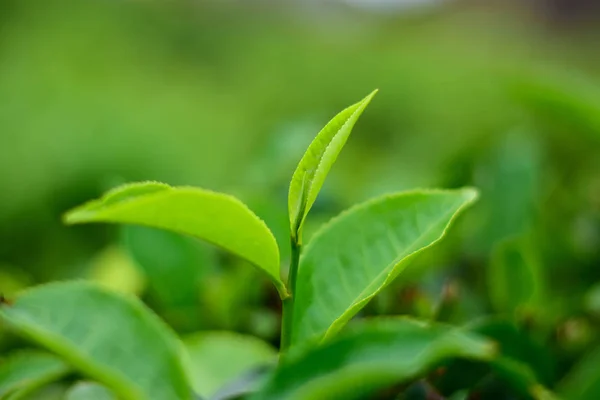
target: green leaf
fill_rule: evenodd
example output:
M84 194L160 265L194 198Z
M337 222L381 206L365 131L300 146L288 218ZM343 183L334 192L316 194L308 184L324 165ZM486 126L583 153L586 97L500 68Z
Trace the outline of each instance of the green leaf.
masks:
M321 346L300 354L290 354L261 391L250 399L255 400L320 399L353 399L390 384L408 381L421 375L437 364L450 358L464 358L482 360L489 360L494 357L495 347L492 342L472 333L441 324L429 324L405 318L374 319L360 324L356 328Z
M296 286L292 344L297 344L310 340L323 340L337 333L347 321L369 302L374 296L397 277L405 268L407 260L435 243L445 235L449 225L458 213L476 200L478 191L468 188L459 190L436 190L407 192L381 197L359 205L343 213L324 226L311 240L301 258Z
M525 330L520 328L514 323L501 318L492 317L490 318L484 318L469 325L469 330L489 338L499 344L500 352L503 358L510 359L523 365L530 369L533 377L532 381L539 381L545 384L551 384L555 378L555 361L548 352L543 343L537 341Z
M144 182L125 185L108 192L101 199L95 200L76 208L65 215L64 219L67 224L98 222L135 224L164 229L197 237L221 247L247 260L267 273L273 281L283 299L288 295L280 276L279 251L274 237L266 225L239 200L229 195L191 187L171 187L164 184Z
M0 309L0 318L23 335L54 352L84 374L110 388L121 398L127 400L149 400L153 399L176 400L190 399L191 394L180 357L182 345L173 332L137 299L122 296L94 284L81 282L47 284L23 292L12 305L3 305Z
M254 368L275 363L277 359L277 351L269 344L257 338L230 332L203 332L186 338L184 342L187 353L188 374L195 391L206 398L211 397L226 384L234 380Z
M520 361L502 355L491 362L492 368L499 377L518 393L524 396L531 397L536 400L544 400L555 399L556 396L541 385L532 369L526 364Z
M533 312L540 302L542 291L542 278L541 269L531 250L522 240L513 238L502 242L497 245L492 258L488 275L488 286L491 302L497 311L518 315Z
M5 398L1 398L4 400L64 400L68 388L65 383L61 381L59 381L37 388L25 389L17 391Z
M69 370L68 366L61 360L55 356L41 351L29 350L24 350L15 352L0 360L0 399L16 391L20 392L33 390L45 384L58 379L67 374Z
M301 243L301 232L304 220L316 199L328 173L346 142L356 122L375 94L377 89L359 102L347 108L335 116L318 134L308 148L298 165L293 175L290 185L288 199L288 208L290 221L291 235L297 242Z
M582 74L577 76L570 69L568 72L556 70L540 74L539 68L532 72L528 71L522 74L511 76L508 87L513 98L525 108L525 110L537 117L536 122L546 129L547 133L558 132L562 134L569 134L568 139L573 142L581 140L580 137L585 137L597 141L600 136L600 99L597 82ZM570 132L578 132L576 136L571 135Z
M195 306L198 301L201 279L215 269L216 260L211 259L209 250L205 244L191 238L167 231L139 226L124 226L121 231L124 244L128 252L148 278L149 287L161 304L167 307Z
M495 342L498 347L498 355L486 365L479 363L459 360L448 366L448 371L435 382L436 387L441 388L444 392L448 393L458 388L472 387L473 383L479 382L475 391L486 399L486 393L501 394L497 391L501 390L506 394L518 394L520 398L530 398L538 400L556 399L555 395L546 389L542 384L554 382L554 361L541 344L533 340L528 332L520 329L513 323L504 319L492 317L482 319L466 327L469 331L483 336Z
M116 397L106 388L98 384L90 382L79 382L72 387L66 395L65 400L116 400Z
M564 399L573 400L585 400L600 399L600 346L594 350L590 352L571 370L560 384L558 390Z
M474 184L485 194L478 208L480 214L476 216L481 226L476 237L470 238L472 242L470 251L486 256L490 253L497 242L505 239L530 232L536 223L535 216L538 215L540 196L545 169L543 161L543 146L538 138L534 133L527 130L513 130L500 135L490 146L491 148L477 156L475 168L478 172L475 176Z

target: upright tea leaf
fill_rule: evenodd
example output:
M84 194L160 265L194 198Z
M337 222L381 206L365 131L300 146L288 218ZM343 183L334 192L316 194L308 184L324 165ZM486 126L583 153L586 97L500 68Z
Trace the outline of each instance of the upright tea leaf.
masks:
M65 400L116 400L116 398L109 390L102 386L98 384L90 382L79 382L72 387L66 395Z
M292 344L298 344L311 339L321 340L333 335L383 288L396 278L405 267L408 259L441 239L445 234L450 223L457 214L476 199L478 193L473 189L456 190L436 190L407 192L381 197L352 208L335 218L318 232L307 246L300 262L296 287Z
M361 101L347 108L334 117L318 134L310 145L299 163L290 183L288 202L291 234L299 243L301 230L305 218L313 204L321 188L328 173L346 142L356 122L377 91L374 91Z
M395 383L404 382L422 375L435 365L450 358L463 358L481 360L491 360L495 354L495 348L492 342L472 333L440 324L428 324L405 318L376 319L362 323L356 328L321 346L299 355L292 354L278 369L262 390L250 400L333 399L349 399L362 398L374 390Z
M532 255L530 250L522 240L513 238L504 241L496 246L488 274L488 288L490 295L490 299L497 311L513 314L533 311L539 304L542 288L542 282L541 269Z
M20 333L59 355L82 373L107 386L120 398L127 400L180 400L191 399L191 392L180 357L181 343L170 329L135 298L127 298L96 285L82 282L48 284L23 292L12 305L1 305L0 318Z
M65 214L65 222L71 224L99 222L134 224L164 229L200 238L223 248L247 260L267 273L273 281L283 299L287 294L286 288L280 278L279 250L275 239L266 225L239 200L229 195L191 187L171 187L165 184L151 183L136 183L122 186L107 193L100 199L92 201Z
M188 373L191 381L196 392L205 398L211 398L226 384L240 377L245 373L254 368L275 363L277 359L277 351L269 344L257 338L230 332L204 332L186 338L184 342L187 353Z
M16 391L30 391L40 386L58 379L67 374L69 367L61 360L55 356L41 351L31 350L23 350L11 354L0 360L0 398L4 398L8 395Z

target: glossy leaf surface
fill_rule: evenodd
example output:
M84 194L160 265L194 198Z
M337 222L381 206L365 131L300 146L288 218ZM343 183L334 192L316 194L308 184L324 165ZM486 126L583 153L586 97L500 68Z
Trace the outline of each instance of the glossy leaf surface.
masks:
M292 237L301 241L301 231L303 222L315 201L327 175L346 142L356 122L375 94L376 90L361 101L347 108L335 116L317 135L308 148L298 165L291 180L288 198L288 207Z
M306 248L300 260L296 290L292 344L298 344L310 340L321 340L333 335L383 288L396 278L405 267L408 259L441 239L457 214L476 199L477 193L474 189L439 190L407 192L381 197L355 207L343 213L324 226L313 238Z
M210 398L227 383L232 381L254 368L275 363L277 359L277 351L269 344L257 338L230 332L212 332L200 333L189 337L184 340L185 347L187 351L186 361L188 365L188 374L196 392L204 397Z
M125 185L108 192L100 200L95 200L76 208L65 215L65 222L71 224L98 222L133 224L159 228L193 236L221 247L247 260L267 273L273 281L283 298L288 294L280 277L279 251L275 238L263 221L259 218L245 205L233 196L192 187L171 187L165 184L146 182Z
M452 358L464 358L480 360L491 360L495 354L495 347L493 343L475 334L469 333L446 325L428 324L405 318L387 318L364 322L354 329L323 345L301 354L292 354L284 362L264 388L251 399L256 400L266 400L311 399L315 400L336 399L353 399L368 395L371 391L395 383L404 382L424 374L437 363Z
M77 370L112 389L118 397L127 400L182 400L191 398L191 393L180 358L181 344L173 332L137 299L125 297L92 284L81 282L47 284L24 292L10 305L3 305L0 309L0 317L10 326L22 334L59 355Z
M69 371L69 367L61 360L55 356L41 351L29 350L24 350L10 354L6 357L0 358L0 399L16 391L27 391L53 381L65 375Z

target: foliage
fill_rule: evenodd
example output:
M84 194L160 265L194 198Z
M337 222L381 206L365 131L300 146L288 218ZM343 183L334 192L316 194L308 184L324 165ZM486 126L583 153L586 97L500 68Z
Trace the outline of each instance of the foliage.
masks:
M325 216L342 205L335 204L325 213L321 210L333 196L324 182L358 120L376 92L335 116L317 135L298 164L289 186L287 218L283 218L275 195L253 211L235 196L188 186L173 186L149 181L123 185L65 214L67 224L107 223L122 224L119 265L130 267L131 284L73 281L38 285L1 301L0 318L9 331L56 355L39 352L10 354L0 370L0 397L23 398L52 382L64 383L67 372L78 380L65 395L67 399L143 399L246 398L255 399L409 398L417 392L426 397L556 399L549 387L565 398L592 399L598 394L597 353L588 354L578 365L579 356L596 340L587 318L563 321L575 306L548 297L551 288L544 270L547 257L539 254L540 246L551 246L556 237L541 230L531 210L545 211L534 201L540 183L538 143L530 131L508 137L492 156L479 161L481 185L501 182L472 214L452 236L430 251L447 233L458 215L477 200L479 191L473 188L405 191L379 196L350 208L319 227ZM471 260L490 252L484 290L444 282L439 268L423 270L422 265L451 262L468 265L478 273L486 269ZM244 319L245 334L206 331L202 328ZM460 234L470 236L482 213L494 227L467 240L468 250L461 249ZM554 330L568 339L560 341L561 357L554 357L543 349L547 343L555 344ZM480 316L488 301L493 314L501 314L506 320L484 320L462 326ZM418 318L360 318L361 316L388 313L413 314ZM276 344L281 309L279 362L271 342ZM557 314L544 308L551 300ZM147 281L148 293L138 279L138 275ZM289 220L289 230L281 229L282 221ZM210 248L196 242L196 238L215 246ZM570 109L577 109L577 102L571 98ZM425 282L410 290L413 281ZM458 254L471 259L457 262ZM281 165L265 164L274 171ZM445 178L455 188L454 177ZM222 317L228 311L237 318ZM259 185L247 192L265 189Z

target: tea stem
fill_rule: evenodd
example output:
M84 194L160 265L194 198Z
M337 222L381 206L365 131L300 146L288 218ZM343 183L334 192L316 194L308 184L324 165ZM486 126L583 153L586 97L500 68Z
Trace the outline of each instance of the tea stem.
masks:
M291 340L293 325L293 318L296 289L296 281L301 250L301 245L292 238L291 241L291 259L288 280L288 290L290 295L287 299L283 300L283 311L281 337L280 353L284 353L289 348Z

